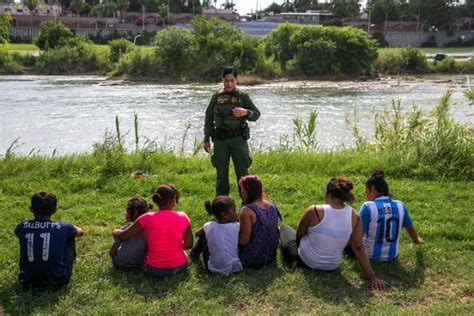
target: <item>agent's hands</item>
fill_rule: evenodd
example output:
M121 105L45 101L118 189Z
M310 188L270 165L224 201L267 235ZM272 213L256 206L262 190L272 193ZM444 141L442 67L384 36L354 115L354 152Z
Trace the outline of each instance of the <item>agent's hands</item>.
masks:
M119 238L119 236L122 232L123 230L119 228L120 229L114 229L113 234L114 237Z
M369 281L371 285L372 289L374 289L380 291L385 291L386 286L386 282L383 280L375 277L369 280Z
M203 148L206 153L210 153L211 146L210 143L204 143L203 146Z
M240 107L236 107L232 109L232 114L236 117L244 117L248 115L248 110L244 108Z

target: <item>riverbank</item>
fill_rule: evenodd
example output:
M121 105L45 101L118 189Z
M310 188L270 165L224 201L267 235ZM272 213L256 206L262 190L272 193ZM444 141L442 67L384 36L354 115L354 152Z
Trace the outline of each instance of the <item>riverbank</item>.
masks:
M325 185L332 176L345 175L354 181L356 201L353 205L357 209L364 200L364 181L375 167L384 167L392 194L406 203L417 231L427 243L421 246L412 245L407 234L402 232L399 259L392 263L373 263L376 274L389 283L387 292L378 293L370 290L355 261L345 257L340 268L334 272L307 271L286 266L278 255L277 263L257 271L247 271L227 278L208 274L199 262L191 262L189 273L158 282L135 272L123 272L113 269L107 254L112 241L111 231L123 224L123 212L127 199L138 193L151 202L151 194L158 184L170 181L177 184L182 193L178 210L184 210L191 219L194 231L211 218L204 212L203 201L213 197L214 170L207 157L184 157L170 153L128 154L112 161L101 155L79 155L63 157L12 157L0 160L0 198L5 214L0 232L3 237L0 246L0 303L6 314L129 314L136 313L175 314L256 314L308 314L368 314L375 310L382 310L386 313L469 314L473 307L473 288L474 280L471 248L474 244L471 210L474 200L472 180L447 179L439 175L428 180L415 176L381 154L345 151L340 153L309 154L276 152L255 155L251 172L260 175L270 199L274 200L283 216L283 223L295 227L307 206L323 202ZM81 226L87 233L77 241L78 256L71 284L66 289L56 292L23 292L18 282L18 242L12 231L18 222L31 217L28 207L31 195L38 190L53 191L58 197L58 213L53 217ZM139 181L131 173L138 168L145 168L147 175ZM232 195L237 198L237 189L232 179Z

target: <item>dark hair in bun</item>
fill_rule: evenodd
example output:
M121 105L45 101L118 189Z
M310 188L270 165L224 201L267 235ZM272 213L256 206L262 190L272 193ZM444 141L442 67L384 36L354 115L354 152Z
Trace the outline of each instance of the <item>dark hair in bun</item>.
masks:
M206 200L204 205L205 205L206 210L209 215L213 215L216 219L220 220L223 219L223 216L226 212L234 210L236 206L233 198L228 196L217 196L212 202L208 200Z
M160 209L166 207L169 202L173 199L176 201L176 199L179 195L179 192L178 192L176 187L172 187L169 185L160 185L156 190L152 197L154 203L157 204Z
M327 186L326 193L330 194L332 197L340 199L343 202L350 202L350 203L354 201L354 196L352 192L353 186L352 182L348 179L344 177L339 177L331 179Z
M385 176L384 171L381 169L376 169L369 178L366 182L365 184L367 188L375 188L380 195L384 196L389 196L390 194L388 185L384 178Z

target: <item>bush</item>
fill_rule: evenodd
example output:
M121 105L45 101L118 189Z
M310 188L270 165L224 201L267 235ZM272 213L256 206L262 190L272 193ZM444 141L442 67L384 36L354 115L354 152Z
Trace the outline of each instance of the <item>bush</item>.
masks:
M190 31L179 29L175 27L170 27L158 33L156 37L156 56L157 56L166 76L175 79L180 79L187 74L191 73L190 68L192 64L195 64L194 59L197 48L197 45L195 39Z
M34 43L42 50L48 50L57 47L61 39L66 39L74 37L73 32L61 22L43 22L40 26L40 32Z
M110 42L110 62L112 63L116 63L122 55L130 51L134 47L133 43L124 38L120 38L122 39L117 39Z
M372 39L373 39L378 42L379 47L389 47L389 43L388 42L385 38L383 33L377 32L372 34Z
M60 40L59 44L57 48L48 50L38 57L36 65L37 69L42 73L52 75L74 73L90 73L105 74L110 70L109 57L110 53L108 47L98 47L85 38L76 37L74 38Z
M158 59L153 49L145 48L138 48L132 50L121 57L112 72L112 76L126 75L130 76L143 77L157 77L160 75L159 70L159 66Z
M294 74L301 73L307 76L323 75L330 74L363 74L369 72L377 56L377 45L375 41L368 38L366 33L360 30L349 27L296 26L292 26L287 24L283 24L273 31L264 39L265 51L268 57L272 57L280 63L282 69L286 70L286 74Z
M446 58L441 61L437 62L434 66L434 68L436 72L447 73L455 73L457 70L457 66L456 62L454 58L450 56L447 56Z
M16 60L18 58L18 54L16 53L11 53L5 50L0 48L0 74L19 74L23 73L24 69L24 67L21 63Z
M403 69L407 72L411 72L422 73L426 71L428 67L427 66L427 62L425 54L417 48L410 47L406 48L402 48L400 51L403 62Z
M239 65L240 73L250 72L253 70L258 59L258 40L249 36L245 33L226 22L217 18L209 19L201 17L192 20L193 28L192 33L195 39L197 46L197 50L195 55L195 59L201 61L200 63L195 63L193 68L196 75L197 73L200 79L215 79L219 78L222 67L226 65Z
M374 67L377 73L386 75L391 74L399 74L403 72L403 64L404 64L402 56L399 49L380 49L377 60L375 62Z

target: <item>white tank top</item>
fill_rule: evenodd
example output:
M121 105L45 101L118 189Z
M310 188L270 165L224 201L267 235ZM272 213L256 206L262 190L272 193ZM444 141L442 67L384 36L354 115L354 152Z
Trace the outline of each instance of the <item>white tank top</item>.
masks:
M342 259L344 249L348 243L352 232L352 206L347 206L341 209L335 209L326 204L322 206L324 210L323 220L315 226L308 228L308 232L301 240L298 251L300 258L305 264L314 269L325 270L334 270L338 268Z

